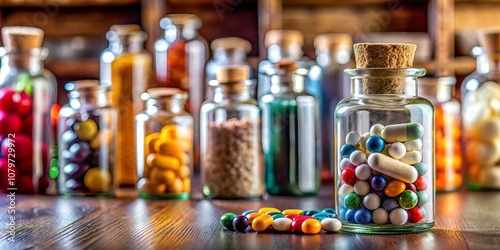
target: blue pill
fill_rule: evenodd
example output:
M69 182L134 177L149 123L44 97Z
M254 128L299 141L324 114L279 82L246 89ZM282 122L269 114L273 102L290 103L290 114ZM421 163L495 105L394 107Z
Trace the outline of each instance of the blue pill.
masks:
M336 213L335 209L331 208L326 208L321 211L323 212L330 213L335 214L336 214Z
M245 216L249 214L255 212L259 212L256 210L249 210L245 211L241 214Z
M375 153L379 153L383 151L385 147L385 142L381 136L375 135L371 135L366 142L366 147L370 152Z
M366 224L370 223L371 219L371 212L367 209L363 208L359 208L355 213L354 218L357 224Z
M342 158L349 158L352 153L356 150L354 146L350 144L346 144L342 146L340 150L340 155L341 153Z
M322 212L318 213L317 213L313 215L312 216L316 218L321 217L334 218L334 214L330 213Z
M305 214L305 215L309 216L313 216L314 214L321 213L321 211L316 209L312 209L314 210L307 210Z
M413 165L417 171L419 177L425 175L427 173L428 169L427 165L425 165L425 164L421 162Z
M382 191L385 187L387 184L387 182L383 176L379 175L376 175L372 177L371 182L371 186L374 190L378 191Z
M346 217L345 216L348 209L344 207L341 207L339 215L339 219L345 221L346 219Z
M385 210L389 212L398 207L399 207L399 204L396 198L388 197L390 198L386 198L383 202L382 205Z
M347 210L347 211L345 215L345 219L349 222L352 223L356 223L355 216L355 212L356 214L357 209L351 209Z

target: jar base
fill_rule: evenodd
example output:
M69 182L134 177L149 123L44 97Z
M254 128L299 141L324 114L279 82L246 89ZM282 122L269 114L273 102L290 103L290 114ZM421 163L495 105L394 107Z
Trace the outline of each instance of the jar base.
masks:
M433 227L435 223L434 222L413 224L403 225L399 226L390 224L382 225L363 225L343 222L341 230L343 232L351 233L372 234L397 234L416 233L423 232L427 231Z
M190 198L190 194L188 193L169 194L154 195L144 194L146 193L141 193L140 192L139 197L143 199L154 200L166 200L170 199L175 200L186 200Z

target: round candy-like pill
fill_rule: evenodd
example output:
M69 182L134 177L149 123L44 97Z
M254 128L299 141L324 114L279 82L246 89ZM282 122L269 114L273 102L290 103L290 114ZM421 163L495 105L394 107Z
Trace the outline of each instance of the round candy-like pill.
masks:
M385 147L385 142L381 136L375 135L371 135L366 142L366 148L372 153L379 153L383 151Z
M417 191L417 195L418 201L417 206L420 207L424 206L429 200L429 196L427 192L425 191Z
M343 185L339 188L338 193L338 195L341 197L345 197L346 195L354 192L354 190L353 186L346 184L341 184Z
M232 230L234 230L233 224L233 220L237 217L237 214L233 213L224 213L220 218L220 224L227 229Z
M299 209L286 209L282 211L282 214L286 215L293 214L297 215L303 212L303 210Z
M483 165L490 165L494 164L500 160L500 140L495 140L493 141L479 141L473 145L476 147L472 149L476 151L474 153L475 159Z
M372 173L371 168L366 164L361 164L355 168L355 173L357 178L361 180L366 180L371 177Z
M349 209L355 209L359 207L361 202L361 201L360 197L357 194L353 193L349 193L344 199L344 206Z
M368 224L371 220L371 212L365 208L359 208L355 213L354 218L357 224Z
M406 152L406 148L403 143L399 142L394 142L396 143L391 144L388 149L388 154L395 159L400 159L405 156Z
M254 219L251 224L254 231L260 232L264 231L268 229L272 226L273 220L272 216L266 214L262 214L262 215Z
M406 223L408 219L408 215L406 211L404 209L400 208L395 208L397 209L392 210L389 215L390 222L395 225L402 225Z
M21 100L21 96L18 92L11 88L4 88L0 89L0 109L10 113L14 112L19 104Z
M339 168L342 170L349 169L347 168L351 169L355 169L357 167L352 164L351 163L349 158L345 158L341 160L339 164Z
M397 180L392 180L392 181L388 183L384 190L384 192L387 196L391 197L395 197L402 193L406 188L406 186L404 182Z
M428 170L427 166L422 162L418 163L413 165L413 166L417 171L419 177L422 176L426 174Z
M340 150L340 154L342 158L349 158L352 152L354 152L356 150L354 146L350 144L346 144L342 146Z
M407 211L408 215L408 221L412 223L417 223L422 220L423 216L422 212L419 207L412 207L414 208L410 209Z
M354 170L350 169L346 169L342 171L342 173L341 178L344 183L353 186L356 181L356 176Z
M409 190L405 190L397 197L398 203L402 208L406 209L410 209L416 206L418 201L417 194L414 192Z
M422 143L421 139L414 139L416 140L412 140L405 142L404 141L404 145L406 149L406 151L417 151L421 149L422 147Z
M363 134L360 140L360 145L362 149L366 150L366 142L370 136L371 136L369 132L367 132Z
M416 169L412 166L404 163L398 160L396 160L388 156L378 153L374 153L369 156L367 161L369 166L374 170L378 171L393 178L409 183L413 183L417 179L418 175Z
M373 210L377 209L380 206L381 202L380 198L377 194L371 193L369 194L367 194L363 199L363 204L366 209Z
M84 179L84 183L87 188L92 192L95 193L106 192L110 191L112 178L110 173L106 170L98 168L90 168L85 175Z
M304 216L297 216L292 219L292 231L298 233L302 233L302 225L305 220L313 218L314 217Z
M381 135L383 139L387 142L391 143L397 141L404 142L421 138L424 132L424 129L422 125L416 122L411 123L397 124L392 125L388 125L382 130Z
M406 187L406 190L410 190L416 193L417 191L417 190L414 184L410 183L405 183Z
M399 160L407 164L414 165L412 164L416 164L420 162L421 162L422 158L422 154L418 151L410 151L412 152L408 152L401 158Z
M70 146L69 150L74 156L74 160L77 162L81 162L90 155L91 151L90 146L85 142L78 142L80 143L76 143Z
M349 145L355 146L359 144L361 137L361 136L358 132L354 131L352 131L347 134L345 141L346 144L351 144Z
M363 151L359 150L357 150L352 153L351 153L350 157L350 161L353 165L357 166L365 162L366 160L366 155Z
M387 211L383 208L376 208L372 213L372 218L373 222L380 225L385 224L387 223L389 215Z
M304 220L301 226L302 232L306 234L316 234L320 232L321 228L321 223L316 219L308 219Z
M352 223L356 223L355 218L355 214L357 210L358 209L348 209L345 214L345 218L348 222Z
M282 232L286 232L291 230L292 222L292 220L288 218L278 218L273 221L272 226L274 230Z
M370 135L378 135L380 136L382 131L384 128L385 127L381 124L374 124L370 129Z
M342 224L339 219L333 218L327 218L321 221L321 228L327 232L337 232L341 230Z
M89 120L78 122L75 126L75 131L79 138L82 140L90 141L91 140L96 136L98 132L98 128L96 122L91 119L87 119Z
M76 134L71 130L67 130L61 134L61 138L60 140L65 143L65 144L70 145L76 142L78 138Z
M20 97L21 97L16 109L16 113L17 113L22 116L24 116L28 114L32 109L32 105L31 96L28 94L24 92L22 92L20 93Z
M252 212L246 215L247 219L248 217L249 223L252 223L254 219L263 214L261 214L257 212Z
M259 209L258 212L259 213L264 214L268 212L282 212L278 209L273 207L263 207Z
M243 232L247 229L249 225L249 221L247 217L243 215L238 215L233 219L232 224L234 229L239 232Z
M8 113L4 111L0 110L0 135L6 136L11 133L16 133L20 131L22 127L22 121L19 115L12 113Z
M371 186L374 190L381 191L386 187L387 183L386 179L382 176L380 175L376 175L372 177L371 182Z
M391 211L396 208L399 207L399 204L396 198L389 197L383 200L385 201L382 202L382 206L385 210L390 211Z
M354 192L360 196L364 196L369 193L370 189L370 185L365 181L357 181L354 186Z
M423 176L421 176L416 179L414 183L413 183L418 191L426 190L427 188L427 179Z

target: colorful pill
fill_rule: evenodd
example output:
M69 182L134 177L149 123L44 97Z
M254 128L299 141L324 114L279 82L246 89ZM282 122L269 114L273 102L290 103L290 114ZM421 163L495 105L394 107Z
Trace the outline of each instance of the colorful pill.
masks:
M263 214L256 212L252 212L248 214L245 216L249 219L249 223L252 223L254 219L260 216L261 215Z
M357 181L354 186L354 192L360 196L364 196L368 194L370 190L370 186L367 181L363 181L359 180L361 181Z
M251 213L259 212L256 210L247 210L243 212L242 215L246 215L245 216Z
M412 140L405 142L404 141L404 145L406 149L406 151L417 151L421 149L422 147L422 141L419 139L414 139L416 140Z
M361 164L355 168L355 173L356 177L360 180L366 180L370 178L372 174L372 171L370 167L366 164Z
M292 231L298 233L302 233L302 225L305 220L312 219L307 217L303 216L305 217L295 217L292 221Z
M419 176L421 177L418 177L416 181L413 183L415 186L418 192L419 191L426 190L427 188L427 179L423 176Z
M406 188L406 186L404 182L398 180L394 180L390 182L389 182L385 188L384 191L387 196L391 197L395 197L402 193Z
M344 206L349 209L355 209L359 207L361 202L360 196L355 193L349 193L344 199Z
M239 232L244 232L248 227L250 223L247 217L243 215L238 215L233 219L232 224L234 229Z
M259 213L264 214L268 212L282 212L276 208L272 207L263 207L259 209L258 212Z
M339 219L333 218L327 218L321 221L321 228L327 232L337 232L341 230L342 224Z
M424 206L429 200L429 196L427 192L423 191L417 191L417 195L418 201L417 206L420 207Z
M171 170L162 170L158 168L152 168L149 175L151 180L156 183L167 184L173 185L173 184L176 179L176 174Z
M112 178L110 173L109 172L109 171L98 168L91 168L85 175L84 179L84 183L85 185L91 192L96 193L103 192L107 192L110 190L112 182Z
M351 153L350 158L349 157L351 164L357 166L365 162L366 160L366 155L363 151L359 150L355 150L355 151Z
M404 190L397 198L398 202L401 207L405 209L410 209L416 206L418 201L418 198L416 193L415 192L408 190Z
M353 186L355 184L356 180L356 175L354 170L350 169L346 169L342 171L341 178L344 183Z
M296 215L300 214L303 210L299 209L286 209L282 211L282 214L287 215Z
M418 207L415 207L407 211L408 213L408 221L412 223L417 223L422 220L423 216L422 210Z
M384 140L381 136L375 135L371 135L366 142L366 149L370 151L372 153L379 153L383 151L385 147L386 144Z
M174 157L153 153L155 154L149 154L146 159L146 162L147 166L152 167L157 167L163 169L168 169L176 171L179 169L180 163L178 159Z
M347 184L343 184L339 189L338 191L338 195L341 197L344 197L350 193L353 193L354 191L354 190L353 186Z
M419 123L413 122L414 123L409 123L390 125L386 126L381 132L381 135L384 140L391 143L397 141L404 142L421 138L424 132L423 126Z
M160 133L154 133L147 135L145 138L145 155L149 155L151 153L155 153L154 146L156 142L160 137Z
M388 197L390 198L386 198L382 203L382 206L385 210L390 212L391 211L396 208L400 206L399 205L396 199L397 198Z
M404 157L406 153L407 150L404 144L400 142L395 142L388 147L388 154L395 159L400 159Z
M350 144L346 144L342 146L340 150L340 154L342 158L349 158L351 154L352 153L356 150L354 146Z
M75 127L76 131L75 131L78 136L81 140L85 140L89 141L93 139L97 134L98 133L98 129L97 124L92 120L91 119L77 123Z
M162 154L167 154L170 152L186 151L190 151L191 149L191 144L188 142L180 140L172 140L168 141L162 140L161 139L156 141L155 146L155 152L164 153Z
M368 158L368 165L373 169L391 177L408 183L413 183L417 179L418 175L417 170L412 166L379 153L372 153Z
M281 214L281 212L275 212L274 211L270 212L264 213L270 215L272 216L277 214Z
M318 220L314 219L307 219L302 223L301 228L302 232L306 234L316 234L320 232L321 228L321 224Z
M406 223L408 219L408 214L404 209L400 208L396 208L390 212L389 217L390 222L395 225L402 225Z
M266 214L262 214L262 215L254 219L251 224L254 231L260 232L264 231L268 229L272 226L273 222L273 220L272 216Z
M371 194L367 194L363 199L363 203L364 207L370 210L374 210L378 208L380 206L381 202L380 198L377 194L373 193L369 193Z
M319 219L321 217L332 218L336 215L335 214L324 212L319 212L321 213L317 213L311 216L314 216L312 217Z
M403 157L399 159L400 161L410 165L416 164L422 161L422 154L418 151L410 151L412 152L407 152ZM418 176L418 171L417 174Z
M233 220L235 219L237 215L234 213L224 213L220 218L220 224L227 229L232 230L234 229L233 224Z
M350 132L346 135L345 143L353 146L357 146L359 144L361 137L361 136L358 132L354 131Z
M388 220L389 214L384 208L378 208L372 212L372 218L373 222L379 225L381 225L386 224Z
M277 231L284 232L290 231L292 226L292 220L288 218L278 218L274 220L272 224L273 229Z
M365 208L360 208L359 210L358 208L354 215L354 220L359 224L367 224L372 220L371 213L370 211Z
M413 165L413 166L417 171L419 177L422 176L426 174L428 170L427 166L422 162L418 163Z
M285 215L281 214L283 213L280 213L272 215L274 221L275 220L279 218L285 218Z
M366 142L370 136L371 136L369 132L365 132L367 133L363 134L360 140L360 147L365 150L366 150Z
M313 216L314 214L321 213L321 211L316 209L312 209L314 210L309 210L305 211L305 215L308 216Z

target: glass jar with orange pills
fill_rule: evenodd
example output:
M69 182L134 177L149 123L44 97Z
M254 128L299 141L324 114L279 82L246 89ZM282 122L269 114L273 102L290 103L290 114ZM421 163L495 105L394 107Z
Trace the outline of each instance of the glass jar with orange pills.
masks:
M147 92L143 93L142 97L146 102L146 110L136 116L137 167L139 196L146 199L189 199L191 188L192 156L193 140L193 119L192 115L184 111L184 105L187 98L187 94L179 89L169 88L151 88Z
M464 172L463 167L461 145L461 106L458 100L453 97L454 90L456 81L454 77L441 77L439 78L422 78L419 82L418 90L420 95L428 99L434 105L435 113L435 140L436 180L436 191L454 191L460 188L463 182Z

